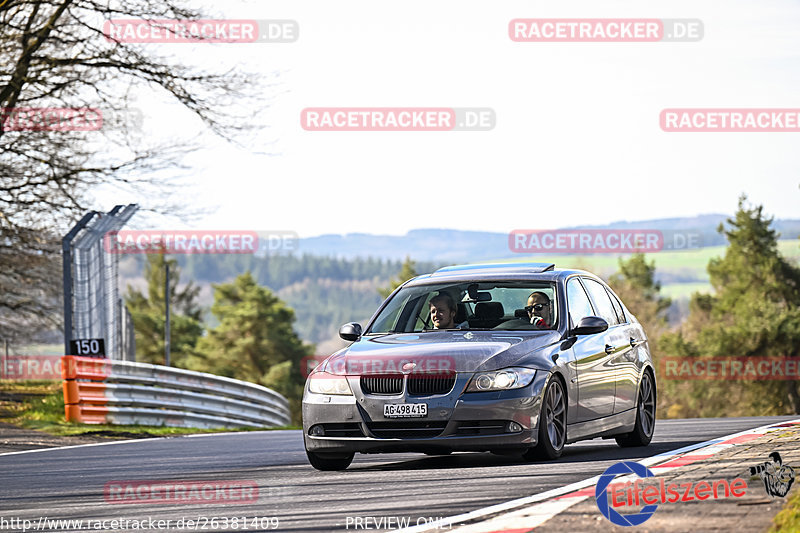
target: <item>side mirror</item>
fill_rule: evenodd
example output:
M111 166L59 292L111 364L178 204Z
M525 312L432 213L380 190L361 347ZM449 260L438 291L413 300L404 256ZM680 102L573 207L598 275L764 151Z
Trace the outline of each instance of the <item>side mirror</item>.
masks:
M595 316L586 316L581 319L576 327L571 330L571 335L587 335L599 333L608 330L608 323L602 318Z
M360 324L355 322L345 324L339 328L339 335L343 340L350 341L356 341L361 337L362 333L362 328Z

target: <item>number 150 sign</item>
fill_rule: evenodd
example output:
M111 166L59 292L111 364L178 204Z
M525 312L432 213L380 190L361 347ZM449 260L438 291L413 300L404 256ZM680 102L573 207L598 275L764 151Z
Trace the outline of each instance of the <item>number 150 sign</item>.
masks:
M101 339L78 339L70 341L70 355L97 357L106 357L104 339L100 338Z

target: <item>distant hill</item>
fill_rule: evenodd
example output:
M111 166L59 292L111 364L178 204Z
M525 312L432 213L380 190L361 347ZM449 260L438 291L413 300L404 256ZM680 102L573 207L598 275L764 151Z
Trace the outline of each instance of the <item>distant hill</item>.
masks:
M447 264L458 262L473 262L491 259L508 259L519 258L520 254L510 251L508 244L508 233L502 233L437 229L415 229L402 236L379 235L356 233L341 235L330 234L300 239L298 250L305 254L343 258L364 258L369 257L396 260L401 260L407 255L416 260ZM639 221L621 221L602 226L585 226L566 228L509 228L513 229L641 229L662 231L665 235L681 232L697 234L702 247L726 245L725 237L717 232L717 227L727 219L728 215L708 214L694 217L659 219ZM783 239L797 239L800 234L800 219L776 220L772 223Z

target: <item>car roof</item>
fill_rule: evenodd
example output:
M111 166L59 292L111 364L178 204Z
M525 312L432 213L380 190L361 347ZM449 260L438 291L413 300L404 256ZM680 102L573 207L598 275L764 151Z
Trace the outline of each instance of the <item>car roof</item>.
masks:
M542 263L523 262L519 263L488 263L448 266L429 274L418 276L407 282L404 286L413 286L444 282L511 280L547 281L552 282L564 279L575 274L585 275L596 278L596 276L586 271L571 269L557 269L553 263Z

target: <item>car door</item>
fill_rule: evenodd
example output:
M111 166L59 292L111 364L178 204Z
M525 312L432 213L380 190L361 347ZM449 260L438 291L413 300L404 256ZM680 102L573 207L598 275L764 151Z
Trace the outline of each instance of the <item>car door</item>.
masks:
M583 278L584 285L592 300L593 305L599 316L605 319L609 324L609 328L606 332L606 351L610 357L609 362L613 369L615 385L615 401L614 414L631 408L630 400L629 382L630 358L633 352L629 337L629 329L627 325L620 322L617 310L606 287L598 281L590 278Z
M619 324L618 328L623 332L621 342L626 343L631 348L622 351L615 363L617 376L614 413L618 413L635 407L637 398L639 377L642 365L638 353L644 341L644 335L640 325L633 323L627 315L617 296L608 287L606 288L617 315Z
M606 331L595 334L578 336L570 349L572 353L571 361L575 368L578 390L577 423L613 415L616 380L614 368L611 362L614 355L607 353L608 336ZM570 329L576 326L584 316L600 316L594 308L578 276L569 279L566 287L569 318L571 322Z

